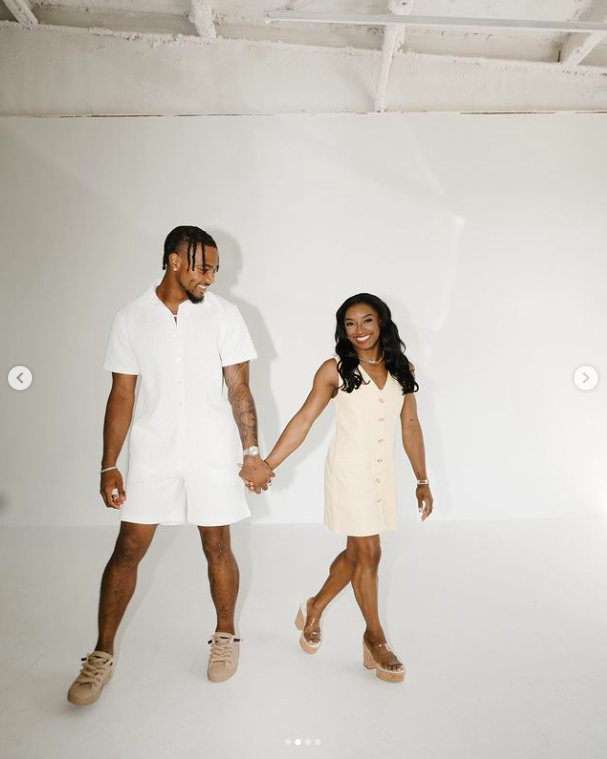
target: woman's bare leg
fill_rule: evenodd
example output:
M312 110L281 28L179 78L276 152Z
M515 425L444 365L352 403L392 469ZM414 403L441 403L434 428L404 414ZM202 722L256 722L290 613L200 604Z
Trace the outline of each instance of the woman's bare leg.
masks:
M332 563L329 570L329 576L317 594L307 600L307 611L306 624L303 631L304 638L311 643L316 643L320 638L320 617L328 605L351 581L355 558L355 545L348 536L346 549L339 554Z
M352 575L352 583L356 599L366 622L366 629L364 635L364 639L374 658L383 668L394 670L400 669L402 665L394 653L388 648L385 635L379 619L378 604L378 570L381 557L381 549L379 535L350 538L356 543L356 556L355 565Z

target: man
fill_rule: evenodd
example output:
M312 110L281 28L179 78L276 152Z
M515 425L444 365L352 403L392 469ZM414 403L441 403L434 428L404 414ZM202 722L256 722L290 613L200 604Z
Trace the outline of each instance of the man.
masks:
M115 548L102 577L99 610L99 635L94 651L83 659L85 665L67 693L69 702L80 705L96 702L113 671L114 636L135 589L137 569L151 542L158 524L197 524L208 566L211 593L218 620L211 641L207 675L212 682L227 680L237 670L239 641L233 622L240 572L230 546L230 524L249 516L242 479L252 491L266 490L274 474L259 455L255 404L249 386L249 362L257 356L239 308L209 291L219 269L218 247L212 237L198 227L179 226L166 237L163 262L164 277L115 316L103 368L112 372L113 382L106 409L100 493L107 507L121 510L121 525ZM141 377L130 442L129 470L126 489L116 464L134 412L136 377Z

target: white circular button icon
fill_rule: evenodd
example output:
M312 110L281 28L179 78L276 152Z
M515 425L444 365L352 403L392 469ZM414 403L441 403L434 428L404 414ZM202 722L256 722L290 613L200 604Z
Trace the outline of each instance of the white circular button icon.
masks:
M581 366L574 372L574 382L577 388L585 391L594 389L593 388L597 385L599 377L597 372L592 366Z
M27 367L21 366L16 366L11 369L8 375L8 381L11 387L16 390L25 390L32 384L32 373Z

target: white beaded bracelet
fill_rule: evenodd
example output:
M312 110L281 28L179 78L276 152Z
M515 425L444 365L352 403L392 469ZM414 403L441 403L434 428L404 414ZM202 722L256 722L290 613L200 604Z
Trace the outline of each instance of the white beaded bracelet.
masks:
M105 472L117 469L117 466L113 466L105 469L102 469L100 473L105 473Z
M427 479L417 479L417 485L429 485L429 480Z

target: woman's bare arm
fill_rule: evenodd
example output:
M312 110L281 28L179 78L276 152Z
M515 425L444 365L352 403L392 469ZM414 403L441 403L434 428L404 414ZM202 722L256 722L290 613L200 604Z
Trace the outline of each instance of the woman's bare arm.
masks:
M322 364L315 375L312 389L301 408L289 422L283 431L266 460L269 465L273 470L302 444L314 422L326 407L340 385L340 379L335 360L329 359Z
M414 393L406 393L401 413L401 422L403 446L410 462L414 473L417 479L427 479L424 440L421 425L418 417L416 400ZM418 507L423 521L432 512L433 504L432 494L428 485L418 485L416 489L416 495L418 502Z
M425 450L422 430L417 411L417 406L414 393L406 393L401 414L401 425L403 445L417 479L427 479L426 471Z

